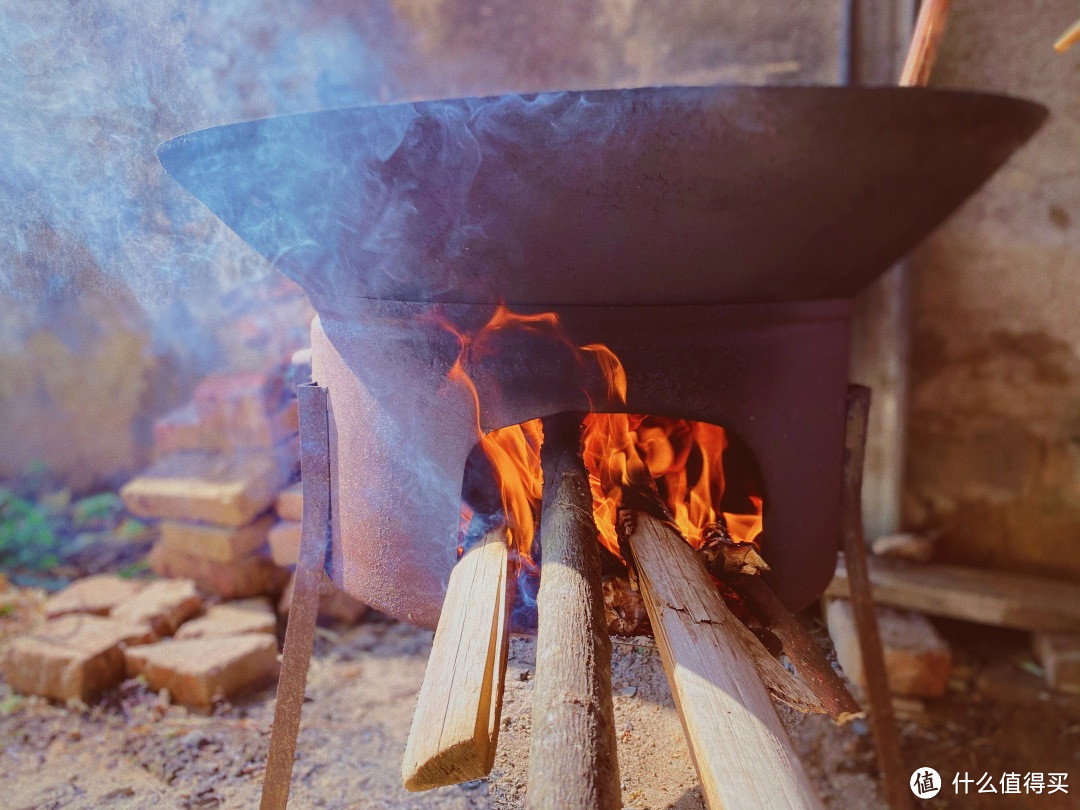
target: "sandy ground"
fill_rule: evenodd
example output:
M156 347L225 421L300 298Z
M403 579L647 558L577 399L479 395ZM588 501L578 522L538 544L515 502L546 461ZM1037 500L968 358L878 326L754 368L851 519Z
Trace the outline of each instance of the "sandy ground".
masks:
M59 706L10 696L4 686L0 703L0 808L200 808L257 806L272 709L272 692L265 691L205 718L169 704L134 681L92 708ZM512 644L497 761L490 778L421 794L407 794L400 785L399 764L431 640L430 633L379 618L339 633L321 629L312 666L295 771L292 808L521 808L524 803L534 651L531 640L515 639ZM982 769L1022 768L1030 755L1041 757L1042 770L1072 769L1080 797L1080 702L1049 696L1039 684L1017 685L1015 666L994 677L994 665L967 665L971 683L904 722L905 754L917 765L933 765L943 773L970 761ZM696 778L656 651L643 639L616 642L613 669L620 766L625 808L703 808ZM833 808L881 808L872 745L864 723L837 729L828 719L783 713L783 718L823 800ZM990 795L988 803L949 801L942 795L935 806L1080 807L1080 803L1041 796L1028 804Z

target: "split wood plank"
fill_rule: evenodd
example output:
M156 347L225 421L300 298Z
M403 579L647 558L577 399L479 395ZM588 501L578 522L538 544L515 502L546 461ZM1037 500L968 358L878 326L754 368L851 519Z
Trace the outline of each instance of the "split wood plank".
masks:
M492 768L497 744L508 644L508 551L505 535L500 529L489 532L479 544L467 551L452 570L402 762L402 779L407 790L420 791L473 780L488 774Z
M726 606L696 553L677 533L652 516L638 512L628 539L637 565L639 580L658 646L708 807L729 810L760 808L818 808L822 806L778 718L758 669L761 663L753 657L754 644L778 668L778 664Z
M927 86L945 30L948 16L950 0L923 0L921 5L912 40L898 83L902 86Z
M1080 585L1044 577L977 569L945 564L920 564L881 558L870 558L869 574L874 600L878 604L919 611L933 615L988 625L1031 631L1052 631L1080 633ZM841 556L833 579L826 590L825 596L850 598L850 585L845 560Z

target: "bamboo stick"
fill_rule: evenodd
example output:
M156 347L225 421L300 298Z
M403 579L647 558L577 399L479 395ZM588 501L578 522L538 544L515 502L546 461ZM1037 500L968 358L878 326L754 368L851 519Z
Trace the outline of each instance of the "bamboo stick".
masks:
M538 629L527 803L532 810L612 810L622 806L611 692L611 647L604 620L597 533L592 516L592 499L580 448L580 414L562 414L543 419L544 441L540 452L544 480L541 522L541 579L537 597Z
M508 550L502 529L489 532L478 545L467 551L452 571L402 763L402 779L407 790L420 791L476 779L488 774L493 766L497 742L508 645Z
M651 515L638 512L628 537L637 566L639 580L660 652L707 803L710 808L732 810L759 808L818 808L822 806L778 718L758 669L764 663L754 659L755 643L767 660L780 667L727 608L697 554L677 533Z
M945 29L949 8L949 0L923 0L919 13L912 40L899 81L900 86L927 86Z

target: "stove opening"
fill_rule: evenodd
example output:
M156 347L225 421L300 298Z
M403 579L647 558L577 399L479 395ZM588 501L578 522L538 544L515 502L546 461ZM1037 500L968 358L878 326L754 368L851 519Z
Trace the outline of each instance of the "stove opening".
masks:
M764 549L764 488L760 469L746 444L719 425L665 416L615 413L588 413L583 420L582 448L592 494L594 522L597 528L609 631L626 636L651 632L641 597L632 583L634 575L625 539L627 508L644 509L672 524L686 541L701 554L709 570L767 571ZM543 529L540 521L543 480L540 462L543 428L538 419L488 432L468 456L463 479L459 556L494 530L504 535L517 576L511 623L519 631L535 631L539 567L543 552Z

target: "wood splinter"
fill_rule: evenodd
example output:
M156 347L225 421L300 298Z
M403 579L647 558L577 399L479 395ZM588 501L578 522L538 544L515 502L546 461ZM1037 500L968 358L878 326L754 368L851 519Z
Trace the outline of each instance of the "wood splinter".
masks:
M639 511L631 525L628 540L636 561L639 581L667 676L675 700L707 805L712 808L818 808L822 806L778 718L763 680L773 687L791 677L724 604L701 559L677 532L653 516ZM802 686L803 694L787 696L812 707L815 697Z
M480 778L491 772L496 750L508 646L508 549L502 529L489 532L480 543L469 550L453 568L402 762L402 780L409 791L421 791Z

